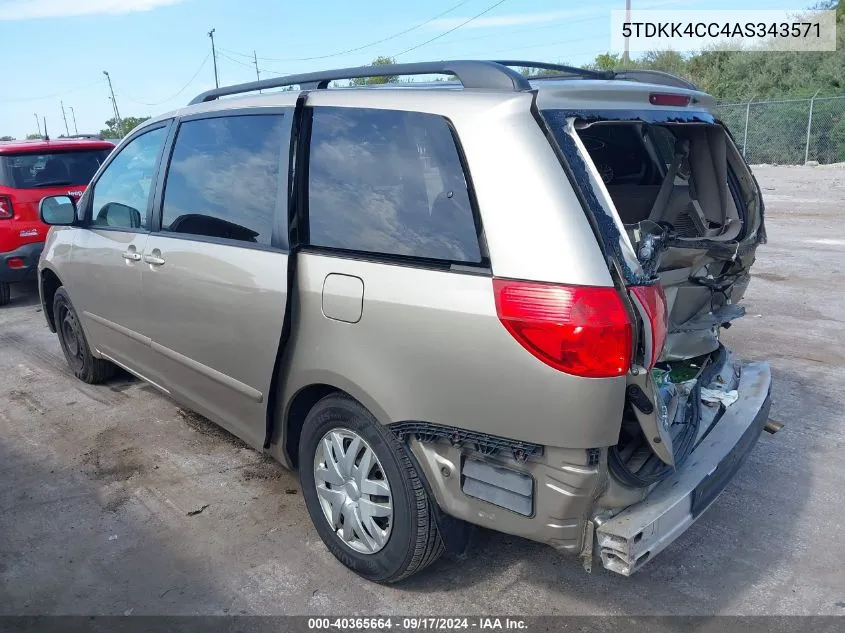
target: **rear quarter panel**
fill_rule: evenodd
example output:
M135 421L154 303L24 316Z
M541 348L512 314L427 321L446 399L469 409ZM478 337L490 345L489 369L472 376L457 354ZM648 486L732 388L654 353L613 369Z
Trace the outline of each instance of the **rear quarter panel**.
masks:
M588 379L571 376L548 367L522 348L497 320L491 277L445 272L341 258L313 253L302 253L298 265L298 303L294 318L297 327L288 353L291 360L284 398L287 403L301 389L312 384L327 384L345 390L367 407L384 424L402 421L424 421L552 446L583 448L611 445L617 441L626 378ZM351 274L364 280L363 313L357 324L328 319L323 313L323 284L329 273Z

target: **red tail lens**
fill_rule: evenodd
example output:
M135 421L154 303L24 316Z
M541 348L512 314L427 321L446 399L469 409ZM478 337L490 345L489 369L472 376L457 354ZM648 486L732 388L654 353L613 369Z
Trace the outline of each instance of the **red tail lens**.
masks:
M634 286L629 289L639 300L645 309L649 320L651 332L651 358L647 359L649 369L653 367L662 352L668 332L668 315L666 299L662 286L658 283L649 286Z
M7 259L7 264L10 269L20 269L24 268L25 264L24 260L18 257L15 257Z
M8 196L0 196L0 219L8 219L13 217L13 214L11 200Z
M622 301L614 288L558 285L500 279L493 279L493 287L498 316L503 325L524 348L546 364L566 373L591 378L614 377L627 374L631 363L632 326Z
M651 93L649 96L649 100L652 105L663 106L685 107L689 105L690 99L689 95L684 95L660 93Z

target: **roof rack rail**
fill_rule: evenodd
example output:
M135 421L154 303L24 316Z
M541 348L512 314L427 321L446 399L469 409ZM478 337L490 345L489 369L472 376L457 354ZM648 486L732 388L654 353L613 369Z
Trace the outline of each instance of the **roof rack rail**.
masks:
M79 133L81 134L76 134L64 137L71 139L87 139L104 140L104 137L100 134L89 134Z
M268 89L298 85L304 89L325 89L334 80L370 77L381 77L399 75L444 74L455 75L465 88L523 91L531 90L531 86L524 76L504 65L489 61L471 60L459 60L356 67L292 75L223 87L201 93L192 100L189 105L212 101L220 97Z
M699 91L699 87L687 80L672 74L666 72L654 70L623 69L614 72L614 78L619 79L626 79L646 83L651 83Z
M587 69L565 65L542 62L524 61L503 61L495 60L494 63L509 67L515 67L556 71L564 75L573 75L584 78L597 79L613 79L615 74L611 71L606 71ZM547 78L553 78L559 75L550 76Z

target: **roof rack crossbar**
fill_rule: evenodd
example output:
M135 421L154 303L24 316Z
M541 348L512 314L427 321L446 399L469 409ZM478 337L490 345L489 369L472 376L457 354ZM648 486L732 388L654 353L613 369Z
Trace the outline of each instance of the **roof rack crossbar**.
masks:
M675 75L666 72L654 70L624 69L616 71L614 74L616 79L627 79L640 82L657 84L699 91L699 88L694 83Z
M304 89L326 89L331 81L367 77L383 77L399 75L447 74L456 76L463 86L470 89L491 89L515 91L526 91L532 88L524 76L508 67L494 62L477 60L467 61L458 60L356 67L292 75L223 87L201 93L191 101L190 105L211 101L220 97L269 89L298 85Z
M514 67L555 71L565 75L575 75L582 78L599 79L612 79L615 74L611 71L601 71L551 63L519 60L515 61L510 60L506 61L495 60L494 63L509 67Z

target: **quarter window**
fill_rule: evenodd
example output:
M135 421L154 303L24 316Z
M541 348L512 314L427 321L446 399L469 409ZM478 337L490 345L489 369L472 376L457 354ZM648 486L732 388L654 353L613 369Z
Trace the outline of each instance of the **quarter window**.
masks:
M313 110L309 171L309 203L310 241L313 245L374 253L476 263L481 261L481 254L465 176L451 131L445 119L431 114L388 110L318 107Z
M188 121L181 124L175 143L165 186L162 215L162 231L233 240L267 246L271 244L279 186L280 158L283 150L284 118L283 114L231 116Z

